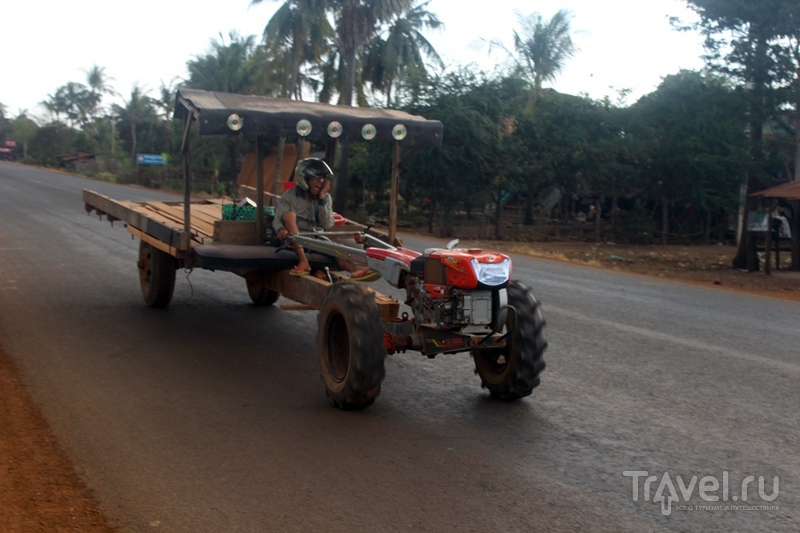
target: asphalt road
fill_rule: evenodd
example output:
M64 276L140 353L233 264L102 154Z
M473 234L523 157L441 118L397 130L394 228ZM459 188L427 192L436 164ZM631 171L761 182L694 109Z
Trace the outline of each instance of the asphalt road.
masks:
M227 273L179 272L174 302L166 311L143 306L135 267L137 244L118 223L113 227L84 212L80 192L88 187L118 199L161 199L161 194L0 163L0 342L17 363L38 404L112 523L125 531L365 531L716 530L800 530L800 391L800 304L515 256L514 276L532 286L543 303L550 345L542 385L528 398L510 405L489 400L466 353L428 360L410 352L389 357L383 391L373 407L361 412L339 412L326 403L315 354L316 313L268 308L251 306L242 278ZM406 245L419 250L440 241L407 236ZM744 502L741 486L752 475Z

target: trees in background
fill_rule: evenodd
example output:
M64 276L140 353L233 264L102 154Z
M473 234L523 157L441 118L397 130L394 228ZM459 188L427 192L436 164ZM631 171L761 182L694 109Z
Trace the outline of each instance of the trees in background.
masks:
M401 214L426 218L429 228L450 234L460 218L481 220L484 236L499 236L509 223L523 227L545 219L565 221L591 206L608 221L603 238L644 241L709 240L713 234L724 236L729 218L737 211L739 186L748 177L760 186L771 176L794 174L798 164L791 155L797 141L777 130L793 126L790 112L796 112L800 50L797 32L774 17L751 12L749 2L695 1L709 39L709 72L683 72L667 77L656 90L629 107L543 89L574 52L567 12L561 11L548 22L539 15L519 16L521 29L515 34L516 65L490 75L463 68L444 73L428 67L441 64L422 32L441 25L425 3L288 0L266 26L263 43L233 33L212 43L207 52L188 61L187 87L239 93L298 97L313 93L317 99L344 97L347 66L343 36L359 41L353 90L363 105L368 101L366 89L404 110L445 122L443 147L421 150L404 171ZM101 98L111 92L104 69L96 66L87 72L87 84L67 83L48 99L52 123L28 135L31 158L51 164L46 151L94 147L113 154L119 138L131 167L136 152L177 152L181 131L170 123L175 87L163 86L157 99L150 98L142 87L134 87L129 98L104 116ZM363 204L378 215L388 205L389 154L383 149L367 144L353 151L353 190L335 192L346 213ZM233 181L246 146L237 137L204 139L193 148L210 171ZM28 118L4 119L2 129L18 125L16 136L23 137ZM791 20L795 7L780 0L768 1ZM596 225L595 239L601 237L601 224ZM765 123L771 135L762 136Z
M520 32L514 31L514 45L519 57L520 72L530 83L532 88L530 105L533 106L541 95L542 83L546 81L553 81L565 66L567 60L573 56L576 50L571 37L570 12L562 9L557 12L549 21L545 20L541 14L535 13L525 16L517 13Z
M140 85L134 85L131 91L129 98L125 100L124 105L114 104L113 109L121 124L127 127L130 134L130 157L131 165L135 166L136 162L135 159L137 154L139 129L142 125L148 124L152 125L156 121L157 115L153 99L148 96L146 91Z
M364 57L364 79L372 85L373 91L384 92L387 106L392 106L392 90L407 82L411 93L429 76L426 59L442 70L444 65L438 53L422 32L441 29L443 24L436 15L427 10L430 0L411 7L408 11L396 13L388 23L388 27L369 43Z
M764 187L770 178L764 155L763 129L768 117L778 112L784 104L794 105L798 102L787 101L787 97L798 82L798 70L791 66L794 60L791 43L800 35L800 4L793 0L764 0L757 2L746 0L687 0L688 5L700 16L699 29L706 35L707 65L738 83L745 89L749 127L749 153L753 163L747 167L746 193L750 194ZM739 252L734 260L734 268L747 268L747 247L756 244L742 238ZM742 226L746 224L747 210L745 210Z

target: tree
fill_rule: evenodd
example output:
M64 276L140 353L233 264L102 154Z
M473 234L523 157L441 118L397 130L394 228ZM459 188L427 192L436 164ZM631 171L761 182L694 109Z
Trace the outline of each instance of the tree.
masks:
M514 32L514 45L524 64L522 71L532 85L532 94L531 105L535 105L541 93L541 89L543 81L552 81L563 70L566 60L572 57L576 51L570 35L570 12L562 9L557 12L549 21L545 21L540 13L536 13L526 16L517 13L518 21L521 27L520 32Z
M20 115L11 121L11 134L14 140L22 145L23 149L23 157L28 156L28 148L30 143L33 139L39 129L35 122L28 117L24 111Z
M333 35L333 30L326 15L331 3L327 0L289 0L280 7L268 22L263 33L264 42L272 57L290 59L290 63L282 62L281 70L288 70L289 78L282 83L282 95L301 100L304 77L300 75L305 64L318 64L329 47L329 40ZM251 0L251 4L261 3L262 0Z
M710 66L744 83L748 90L748 107L750 138L750 156L754 164L749 168L746 191L748 195L763 187L763 126L770 110L775 109L777 104L775 88L777 67L782 49L776 45L780 39L800 33L800 5L794 0L762 0L758 2L747 0L687 0L688 4L700 16L699 29L706 35L707 62ZM748 257L754 257L754 243L745 231L745 238L741 240L739 250L733 262L733 268L748 268ZM747 209L740 226L746 227Z
M29 155L31 156L41 164L47 166L55 166L57 162L56 156L71 152L72 144L76 134L75 130L58 121L36 130L35 134L31 140L29 147Z
M121 122L125 123L130 127L131 143L130 148L131 164L135 166L136 162L137 146L137 128L142 124L150 121L154 121L156 117L156 113L153 101L142 87L136 84L132 87L130 98L125 101L125 105L114 104L113 109L115 113L119 118Z
M390 107L392 100L392 88L404 80L414 79L418 80L425 79L428 75L425 62L425 56L442 69L444 65L435 49L422 33L423 29L437 29L444 26L437 16L427 10L430 0L414 7L405 13L395 15L384 33L386 38L379 34L367 49L364 69L374 88L383 91L386 96L386 104Z
M644 97L634 106L638 122L629 132L644 141L648 164L643 169L643 177L638 184L662 205L662 243L666 244L667 234L674 225L670 223L670 212L688 206L708 215L706 220L710 222L712 216L722 219L727 212L735 208L737 201L737 192L744 179L738 170L747 164L747 140L743 133L745 122L741 94L727 85L724 79L684 70L678 74L667 76L656 91Z
M497 131L503 110L503 101L499 97L499 82L463 69L428 82L426 101L409 108L409 112L445 122L447 133L440 148L420 151L411 162L403 184L407 191L402 194L410 199L412 192L427 199L429 230L433 231L433 224L438 218L442 223L442 236L451 235L455 224L455 209L459 204L484 206L496 190L492 179L504 171L501 138Z
M211 41L211 48L208 53L187 62L189 77L185 85L191 88L214 91L243 94L251 94L255 92L255 87L261 71L261 67L255 59L255 36L241 37L235 31L231 31L228 36L229 41L226 45L224 36L220 33L219 40Z
M86 80L89 90L89 94L87 100L87 112L88 118L92 121L96 120L97 113L101 110L100 106L103 95L114 95L116 93L108 82L114 78L108 77L105 73L105 67L101 67L94 65L86 72L87 76Z
M70 82L58 88L55 95L48 95L48 99L42 103L54 117L56 121L60 120L63 115L70 126L74 127L87 124L89 120L89 112L92 107L92 101L91 94L84 85L76 82Z
M336 42L336 49L341 57L345 69L344 88L339 102L343 105L352 105L359 54L367 47L380 32L381 24L387 23L394 17L411 9L414 0L333 0Z
M6 111L6 106L0 102L0 138L5 138L8 128L8 122L6 116L5 117Z

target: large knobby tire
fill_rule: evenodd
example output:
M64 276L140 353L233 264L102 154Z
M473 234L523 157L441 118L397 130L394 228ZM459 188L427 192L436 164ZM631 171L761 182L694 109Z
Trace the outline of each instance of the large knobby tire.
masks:
M254 305L259 306L269 306L274 304L280 296L278 292L265 287L256 279L248 277L247 276L246 281L248 293Z
M330 401L336 407L347 410L362 409L372 404L381 391L381 383L385 376L385 358L387 353L383 340L383 329L380 310L372 293L360 284L345 281L332 284L326 292L318 317L318 352L322 378Z
M169 305L173 295L175 284L177 261L173 257L143 241L140 241L138 268L139 270L140 286L145 303L151 308L163 308Z
M540 304L535 297L532 290L519 282L511 281L507 288L508 304L516 309L516 327L507 340L507 346L502 349L472 350L472 354L476 365L476 373L481 377L482 387L489 389L491 397L502 400L511 401L530 395L533 389L540 384L540 375L545 367L543 355L547 347L543 334L545 323L540 310ZM506 329L514 324L513 313L509 313L506 323Z

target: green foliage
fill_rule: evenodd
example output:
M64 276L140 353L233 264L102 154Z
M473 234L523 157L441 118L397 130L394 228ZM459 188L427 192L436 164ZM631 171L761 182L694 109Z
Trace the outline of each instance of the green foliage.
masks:
M514 39L515 47L524 64L522 71L530 81L533 88L533 95L536 100L540 97L542 82L547 81L552 81L563 68L567 59L573 56L575 52L575 47L571 39L570 12L562 9L557 12L549 21L545 21L540 13L536 13L526 16L518 15L520 31L514 31Z
M73 141L76 136L76 131L61 123L55 123L38 129L30 143L28 153L32 158L40 164L46 166L56 166L58 162L57 156L69 154L72 152L72 145Z
M750 163L747 151L744 104L741 94L726 86L721 78L705 77L697 72L684 72L667 77L657 91L641 99L633 108L639 118L631 132L643 142L649 164L639 183L654 195L685 202L716 212L733 209L738 201L736 194L747 173L747 168Z
M97 179L103 181L112 183L116 183L117 179L115 175L109 172L100 172L95 175L95 179Z

